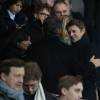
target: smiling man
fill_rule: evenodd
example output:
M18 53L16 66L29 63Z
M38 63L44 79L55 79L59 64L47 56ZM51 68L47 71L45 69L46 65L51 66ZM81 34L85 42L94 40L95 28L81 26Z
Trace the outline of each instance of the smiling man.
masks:
M22 84L23 86L23 82L24 72L25 74L24 69L24 62L22 60L18 59L9 59L2 61L0 64L0 78L1 76L0 83L0 100L24 100L23 93Z

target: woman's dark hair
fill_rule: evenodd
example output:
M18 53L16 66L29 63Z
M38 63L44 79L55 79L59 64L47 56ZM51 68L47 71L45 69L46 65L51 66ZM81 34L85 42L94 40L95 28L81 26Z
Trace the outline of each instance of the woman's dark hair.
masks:
M12 38L8 38L10 39L8 40L10 45L15 46L17 46L17 43L20 43L21 41L28 40L28 39L30 36L30 34L24 29L19 29L21 30L16 30L11 37Z
M46 3L44 4L40 3L40 5L39 3L37 7L36 5L32 11L32 13L40 14L38 13L44 9L47 9L50 13L51 11L51 10L50 6Z
M66 28L68 28L74 25L75 25L81 30L85 28L85 25L83 21L81 20L76 19L72 19L67 25Z
M23 0L6 0L5 5L6 10L7 9L14 4L16 4L18 2L22 2L22 4L24 4Z

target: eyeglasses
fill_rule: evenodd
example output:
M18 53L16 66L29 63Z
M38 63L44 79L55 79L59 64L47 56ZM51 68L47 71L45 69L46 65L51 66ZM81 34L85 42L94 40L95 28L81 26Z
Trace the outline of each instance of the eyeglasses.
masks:
M64 11L56 11L54 12L58 15L65 14L67 13L67 10L62 10Z
M49 17L48 16L50 15L42 12L38 14L40 14L41 15Z

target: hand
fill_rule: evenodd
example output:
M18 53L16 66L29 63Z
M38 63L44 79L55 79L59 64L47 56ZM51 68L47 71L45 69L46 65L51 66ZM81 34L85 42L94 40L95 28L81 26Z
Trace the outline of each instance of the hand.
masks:
M90 62L94 64L96 68L99 67L100 67L100 59L99 58L95 58L95 56L91 56L93 57L90 59Z

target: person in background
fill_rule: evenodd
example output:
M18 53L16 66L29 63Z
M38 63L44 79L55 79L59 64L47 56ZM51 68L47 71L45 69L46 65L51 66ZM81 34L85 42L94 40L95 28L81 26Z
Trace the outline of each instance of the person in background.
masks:
M63 26L66 26L68 22L74 18L77 19L83 19L83 17L78 13L72 12L72 8L71 4L72 6L71 2L72 4L71 0L56 0L54 3L52 10L51 16L47 18L44 22L44 27L47 26L45 24L47 24L48 20L53 18L54 16L54 20L55 19L59 21L63 21L63 25L61 26L64 28ZM63 32L63 33L67 33L68 32ZM65 35L67 34L62 34ZM65 31L65 29L63 30ZM68 37L68 34L67 35Z
M39 6L34 9L34 13L33 14L36 19L41 21L42 25L44 21L50 14L51 10L48 4L40 4Z
M53 11L52 16L56 16L56 18L58 18L60 20L66 19L67 22L69 22L72 18L81 19L83 20L83 18L81 14L76 12L73 12L72 9L72 1L70 0L56 0L54 3L53 7Z
M21 30L17 30L16 33L15 31L8 41L8 45L6 46L5 47L1 53L0 52L0 57L1 61L2 59L11 58L19 58L24 60L28 60L29 51L28 53L29 48L31 45L31 38L28 32L27 32L23 29L19 29Z
M0 48L1 48L0 52L2 52L2 49L3 47L9 45L7 43L8 41L6 40L10 39L10 37L13 33L14 31L20 29L24 26L25 20L25 16L22 14L19 15L21 16L16 16L21 12L23 5L23 1L21 0L7 0L4 4L4 5L1 11L0 12L0 28L1 26L0 31Z
M39 42L40 43L45 37L45 35L43 31L43 23L46 18L50 15L50 7L46 4L42 4L38 6L34 9L36 10L33 9L31 13L32 16L28 22L26 28L29 33L30 31L30 35L32 39L31 38L33 46L34 48L34 43L36 45L37 43L37 46Z
M42 73L40 67L39 69L39 65L35 62L27 62L25 65L25 70L24 83L24 87L23 85L24 89L24 94L25 100L56 100L56 97L55 97L51 94L44 90L44 89L41 82L42 77Z
M56 16L57 19L62 20L66 18L66 21L69 21L71 18L71 1L69 0L64 1L66 0L56 0L53 6L53 11L52 15L55 16Z
M28 22L26 28L26 30L30 33L31 39L32 44L30 50L32 57L34 57L34 60L36 55L38 45L41 45L42 43L42 41L43 43L46 37L46 36L44 32L44 31L43 27L44 29L43 25L44 21L50 14L51 9L50 8L47 4L42 4L38 6L33 9L32 10L31 14L32 16ZM35 8L35 12L34 10Z
M79 76L78 76L64 75L66 76L62 76L59 80L58 86L59 94L59 99L57 100L81 100L82 98L83 85L82 80Z

